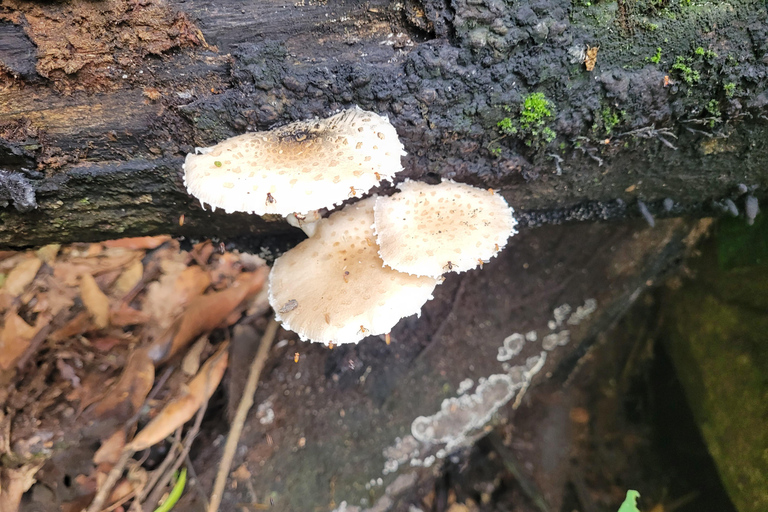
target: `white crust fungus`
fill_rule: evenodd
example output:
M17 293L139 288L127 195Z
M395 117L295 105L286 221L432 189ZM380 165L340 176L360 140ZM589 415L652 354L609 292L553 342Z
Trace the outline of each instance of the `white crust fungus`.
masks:
M322 208L331 208L349 198L361 196L382 180L389 180L402 169L400 158L405 153L394 128L387 118L355 107L328 118L295 122L271 131L246 133L226 140L210 148L201 148L198 154L188 154L184 166L184 181L189 193L215 208L222 208L227 212L240 211L259 214L302 214Z
M375 229L381 257L386 264L399 271L415 275L437 277L449 271L460 272L472 269L493 257L506 245L508 238L514 234L516 222L512 215L513 211L502 197L491 190L480 189L469 185L448 181L435 185L407 180L398 186L400 192L388 197L378 197L375 207Z
M344 208L317 222L315 235L299 244L276 260L269 278L269 301L283 327L298 333L301 339L328 344L355 343L368 336L388 333L401 318L419 313L423 304L432 297L432 293L438 282L436 278L411 276L385 267L379 256L372 227L374 198L369 198Z

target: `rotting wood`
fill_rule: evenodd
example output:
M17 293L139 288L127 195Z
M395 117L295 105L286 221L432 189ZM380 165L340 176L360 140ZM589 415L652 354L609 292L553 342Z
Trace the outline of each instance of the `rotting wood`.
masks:
M638 13L612 14L605 5L588 7L562 0L506 5L459 2L449 10L440 0L405 3L298 2L290 6L272 0L248 4L195 0L170 7L159 0L128 6L114 0L108 12L124 12L130 29L123 49L109 49L112 39L99 39L100 63L82 61L79 46L52 68L47 62L55 45L25 21L33 7L8 2L0 11L0 58L6 79L0 90L0 168L24 177L35 190L38 208L21 214L0 184L0 198L10 204L0 212L0 248L154 233L228 238L280 234L287 226L245 216L203 212L185 192L179 178L185 153L235 134L327 114L353 104L390 116L406 146L405 176L416 178L443 176L499 189L530 223L640 216L635 202L642 199L654 216L719 213L712 202L734 197L739 182L758 187L758 199L765 199L768 127L764 112L766 79L765 6L756 0L738 0L727 10L713 5L705 16L695 16L681 7L674 20L646 12L661 28L618 35L617 27ZM526 93L543 92L556 106L551 126L559 137L544 152L526 146L522 139L506 137L495 154L488 142L498 137L496 122L515 115ZM164 13L168 28L156 27L155 35L172 34L152 47L141 36L141 21L148 11ZM569 51L588 44L602 48L593 72L576 63L571 70ZM659 137L617 136L639 130L667 130L679 137L673 150ZM65 18L96 4L77 0L71 13L62 12L59 4L35 4L34 10L52 9ZM698 74L698 82L673 68L679 56ZM597 14L614 18L609 30L594 21ZM675 202L671 212L662 207L665 197ZM664 48L658 63L652 60L657 47ZM100 26L87 18L77 26ZM30 47L47 48L35 57Z

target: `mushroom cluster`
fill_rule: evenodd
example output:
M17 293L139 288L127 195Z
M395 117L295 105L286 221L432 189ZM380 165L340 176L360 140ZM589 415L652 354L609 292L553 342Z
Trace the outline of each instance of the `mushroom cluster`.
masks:
M463 272L480 266L501 251L515 231L516 222L505 199L492 191L450 181L434 185L407 180L397 186L400 191L389 197L371 196L320 219L317 209L331 208L347 199L363 195L382 180L392 180L401 167L400 156L405 154L394 128L385 117L358 108L347 110L327 119L296 122L269 132L249 133L232 138L187 157L184 167L187 190L203 202L230 211L291 215L310 237L277 259L269 278L269 301L283 327L297 332L302 339L331 345L357 342L368 336L388 333L401 318L419 313L447 272Z

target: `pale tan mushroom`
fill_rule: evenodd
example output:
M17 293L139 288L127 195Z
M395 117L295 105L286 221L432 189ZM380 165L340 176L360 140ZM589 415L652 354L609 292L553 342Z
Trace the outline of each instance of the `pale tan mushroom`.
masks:
M329 344L355 343L368 336L388 333L401 318L419 313L423 304L430 299L438 280L434 278L412 276L385 267L379 256L372 227L374 198L368 198L318 221L315 235L299 244L276 260L269 280L269 300L283 326L298 333L302 339Z
M437 277L448 272L461 272L472 269L493 257L505 246L509 237L516 233L513 212L503 197L492 190L480 189L469 185L448 181L435 185L407 180L398 186L400 192L388 197L378 197L375 206L375 228L380 255L385 263L396 270L414 275Z
M331 208L349 198L360 197L382 180L389 180L402 169L400 158L405 153L395 130L386 117L354 107L326 119L295 122L272 131L248 133L228 139L212 147L200 150L200 154L188 154L184 165L185 183L189 193L215 208L222 208L228 212L240 211L260 214L303 214L323 208Z

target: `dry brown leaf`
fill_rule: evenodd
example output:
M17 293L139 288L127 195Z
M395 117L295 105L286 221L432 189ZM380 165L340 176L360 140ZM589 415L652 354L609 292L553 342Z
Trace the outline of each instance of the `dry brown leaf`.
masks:
M6 370L13 366L13 365L24 352L28 346L31 340L37 332L38 328L28 325L15 311L10 311L5 314L2 331L0 334L0 369Z
M127 344L127 341L113 336L105 336L90 340L91 346L101 352L107 352L116 346L125 343Z
M199 297L192 302L182 316L151 344L149 351L150 356L157 362L163 361L175 354L183 347L201 335L212 330L222 324L246 298L258 292L263 286L269 271L266 266L254 272L241 274L235 282L227 289Z
M23 495L36 481L34 477L37 472L43 465L45 461L41 461L35 464L28 464L15 469L9 468L0 468L0 503L0 512L17 512Z
M86 332L91 329L93 324L92 322L90 313L86 311L81 311L61 328L56 330L49 336L52 341L61 341Z
M181 366L183 373L188 376L196 375L200 367L202 354L208 343L208 336L203 336L194 343L184 356Z
M81 276L80 289L80 294L83 302L88 311L91 315L94 325L98 329L105 329L109 324L109 301L107 297L101 290L91 274L84 274Z
M133 237L107 241L102 243L103 246L109 248L125 248L135 250L146 249L155 249L172 238L166 235L161 235L159 236Z
M137 451L145 449L161 441L193 417L198 410L211 396L218 386L227 367L228 359L228 343L223 343L216 353L207 360L198 373L189 383L184 394L168 403L136 436L132 442L127 445L128 449Z
M40 312L47 311L50 315L54 316L64 309L70 309L74 304L74 300L78 293L77 289L64 286L63 284L56 280L54 276L48 274L40 277L41 289L48 290L37 294L39 306L34 310Z
M187 267L185 263L177 262L163 262L162 265L164 274L159 281L151 283L148 287L142 309L150 314L154 320L152 328L155 332L161 332L169 326L189 302L203 293L210 283L210 278L204 270L197 266ZM152 337L151 331L148 336Z
M24 260L14 267L8 274L1 290L2 292L15 297L21 294L34 279L42 264L41 260L35 257Z
M54 262L59 251L62 245L58 244L49 244L37 250L36 253L37 257L44 262L50 265Z
M106 395L93 409L93 414L97 417L102 417L108 413L112 413L115 417L126 419L135 413L143 404L153 385L155 375L153 362L148 356L145 349L138 349L131 355L117 383L109 389Z
M137 259L130 264L121 274L115 283L115 292L120 296L121 296L132 290L137 283L142 279L144 270L141 259Z
M141 259L144 253L123 249L115 249L104 252L106 253L97 257L83 257L71 258L65 261L60 260L55 263L54 268L54 276L68 286L76 286L80 276L87 273L93 276L100 275L106 272L122 269L136 259ZM99 244L91 244L96 246Z
M123 303L119 303L116 308L110 310L110 325L117 327L121 327L144 324L150 320L150 316L146 313L139 311L128 306Z
M94 464L99 465L105 463L113 465L117 462L121 455L126 442L126 436L124 430L121 428L113 434L106 440L102 444L93 456L93 460Z
M593 47L587 46L586 54L585 63L586 70L591 72L594 68L596 64L597 54L600 46Z

